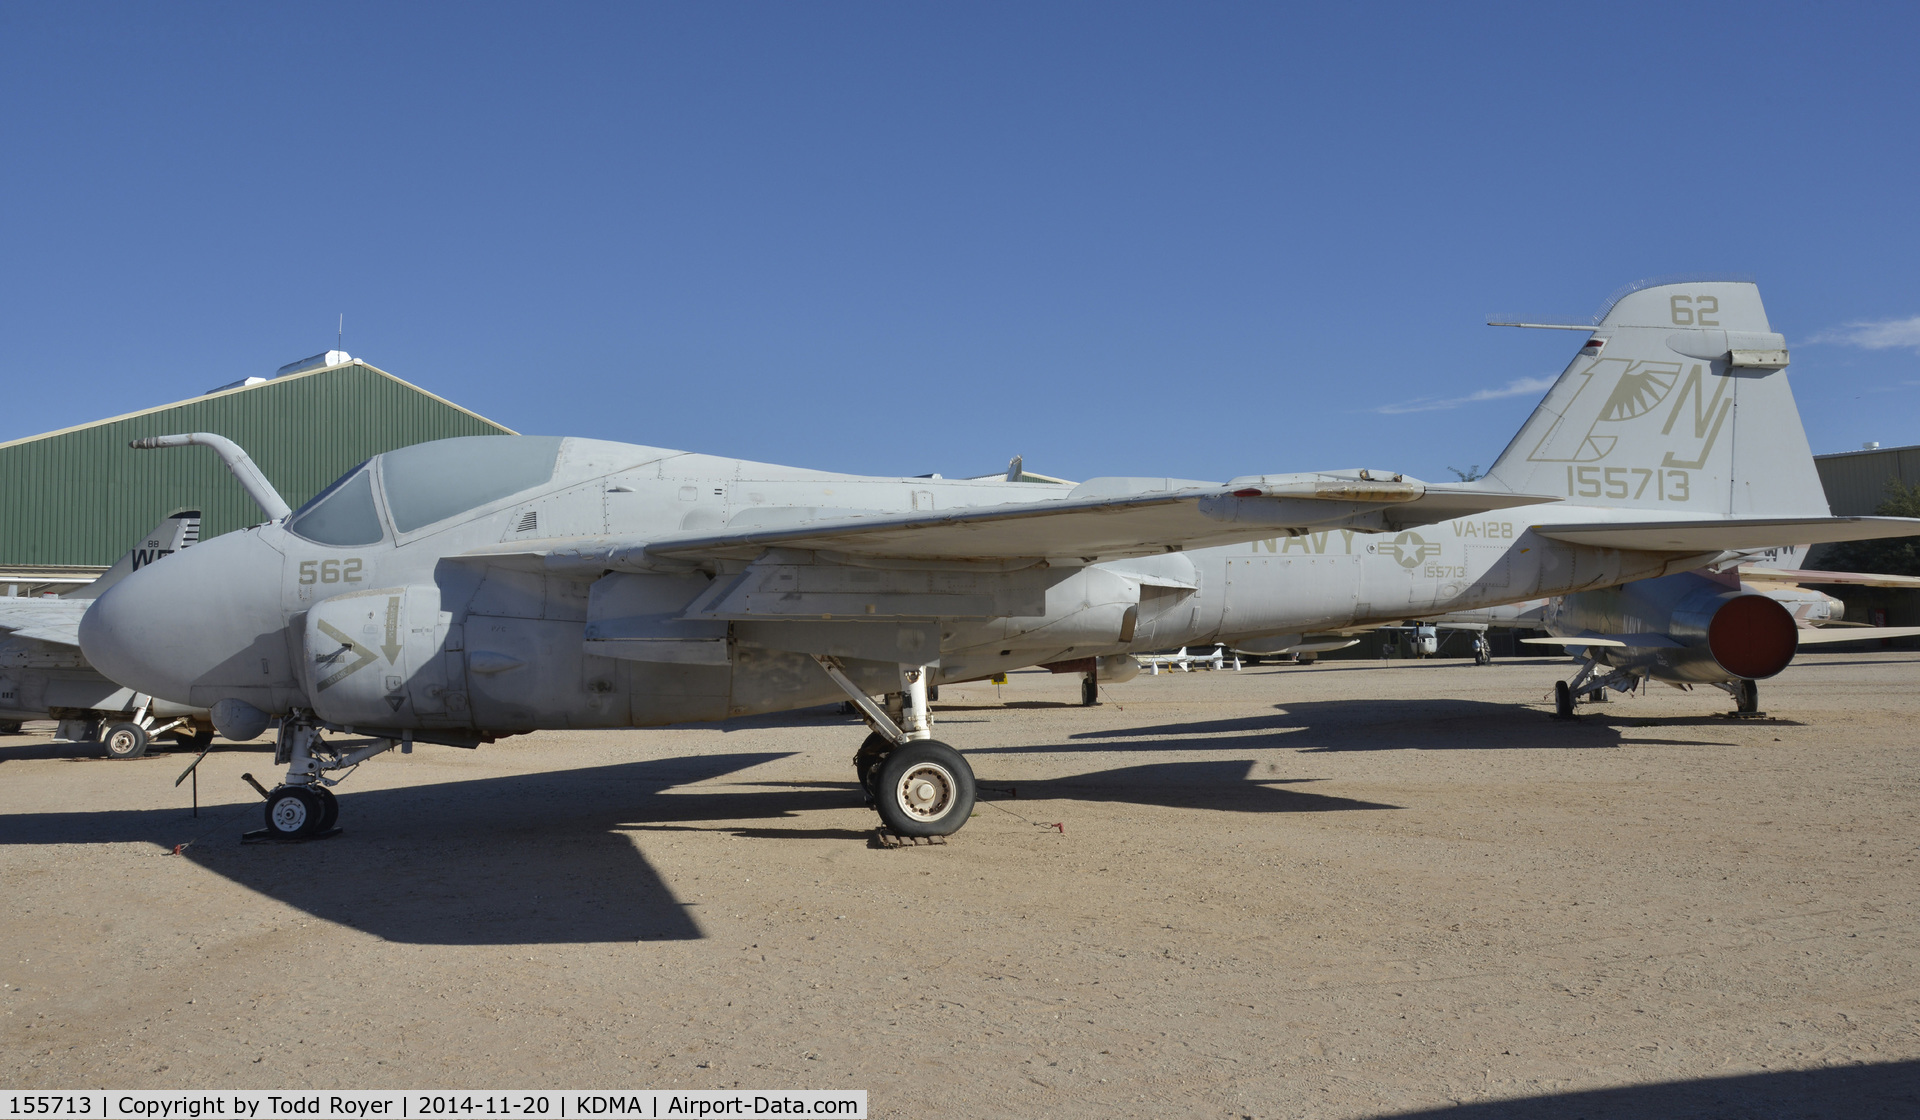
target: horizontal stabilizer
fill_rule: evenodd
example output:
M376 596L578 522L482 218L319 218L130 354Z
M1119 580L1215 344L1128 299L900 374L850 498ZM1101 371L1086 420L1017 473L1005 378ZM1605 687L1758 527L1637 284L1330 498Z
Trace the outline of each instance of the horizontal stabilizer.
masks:
M1532 526L1534 532L1544 537L1585 546L1656 552L1703 553L1772 547L1786 543L1824 543L1920 535L1920 518L1861 517L1765 518L1722 518L1705 520L1627 521Z
M1600 646L1620 648L1680 648L1680 643L1666 635L1654 633L1633 633L1606 635L1588 635L1573 637L1543 637L1518 639L1523 643L1550 645L1558 645L1564 647L1591 647Z
M1737 574L1744 580L1769 583L1777 582L1800 584L1845 585L1890 588L1920 588L1920 577L1882 574L1822 571L1799 569L1778 569L1742 566Z
M1833 628L1803 629L1799 631L1799 644L1803 646L1814 644L1829 644L1920 635L1920 627L1831 627Z

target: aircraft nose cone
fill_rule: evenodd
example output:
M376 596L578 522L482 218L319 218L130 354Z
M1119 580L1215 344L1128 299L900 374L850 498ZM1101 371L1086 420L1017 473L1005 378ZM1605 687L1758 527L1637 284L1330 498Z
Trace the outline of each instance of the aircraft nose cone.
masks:
M280 553L249 531L223 535L144 566L105 591L83 616L79 629L81 650L93 667L118 684L171 701L203 707L225 697L261 698L286 681L288 666L279 601Z

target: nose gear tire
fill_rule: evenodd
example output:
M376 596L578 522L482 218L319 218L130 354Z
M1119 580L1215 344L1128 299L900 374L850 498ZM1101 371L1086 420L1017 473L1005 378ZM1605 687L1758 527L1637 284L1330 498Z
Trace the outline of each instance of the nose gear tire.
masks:
M322 822L325 816L325 805L320 795L310 788L302 786L283 786L273 791L265 805L265 819L268 832L276 839L289 840L306 838L322 831Z
M331 790L323 786L308 787L319 799L322 807L319 822L315 831L319 833L326 832L334 828L339 814L338 798Z
M135 723L124 722L111 725L101 739L103 749L107 757L115 759L134 759L143 756L148 748L150 740L146 730Z
M975 779L967 760L951 747L935 740L919 740L897 746L879 768L877 809L887 827L901 836L925 837L950 835L964 825L974 809L976 793Z

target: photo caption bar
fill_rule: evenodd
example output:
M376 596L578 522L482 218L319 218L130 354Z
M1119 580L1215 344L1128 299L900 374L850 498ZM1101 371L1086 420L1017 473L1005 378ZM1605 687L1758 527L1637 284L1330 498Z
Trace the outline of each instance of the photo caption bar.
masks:
M837 1117L867 1120L866 1090L642 1090L437 1090L394 1090L54 1091L32 1092L0 1091L0 1117L39 1120L395 1120L515 1118L519 1120L673 1120L722 1117Z

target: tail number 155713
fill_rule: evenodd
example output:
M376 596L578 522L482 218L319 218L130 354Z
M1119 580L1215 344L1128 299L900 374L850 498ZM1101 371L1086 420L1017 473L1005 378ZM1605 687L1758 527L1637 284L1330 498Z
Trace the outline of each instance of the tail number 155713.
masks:
M1576 466L1568 465L1567 470L1567 493L1572 497L1620 500L1639 500L1651 496L1657 500L1683 502L1691 499L1690 474L1686 470L1636 467L1620 467Z

